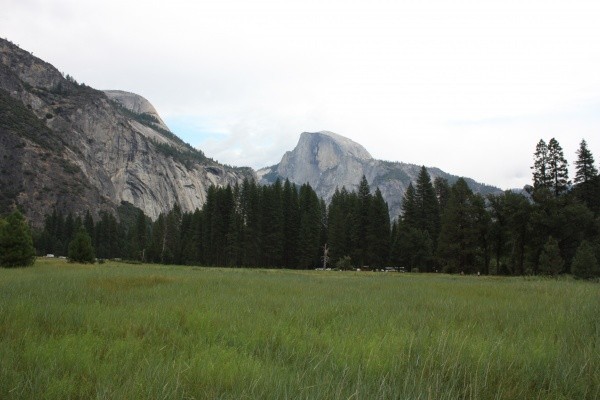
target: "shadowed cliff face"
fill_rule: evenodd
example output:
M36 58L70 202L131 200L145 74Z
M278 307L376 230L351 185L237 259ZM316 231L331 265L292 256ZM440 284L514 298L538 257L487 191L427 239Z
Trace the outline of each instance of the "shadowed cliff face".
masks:
M374 159L364 147L343 136L331 132L324 131L312 133L302 133L296 147L284 155L280 163L274 166L261 169L257 173L262 183L274 182L277 178L287 179L296 184L308 183L316 190L317 194L329 202L336 189L344 187L349 191L357 190L363 174L367 179L373 192L379 188L389 207L390 218L394 219L400 215L403 195L411 182L415 184L421 167L416 165L396 162L389 162ZM452 183L459 178L435 168L427 168L432 180L439 176ZM499 189L477 183L471 179L466 179L473 191L485 193L497 192Z
M253 179L254 174L250 169L226 167L215 162L183 142L170 132L152 105L139 95L117 91L101 92L64 78L58 70L5 40L0 40L0 89L3 101L1 111L5 117L0 120L0 138L11 150L3 149L2 186L14 188L10 195L2 199L5 208L19 204L25 209L34 224L40 225L44 214L54 210L79 213L88 209L97 214L100 210L114 211L124 200L141 209L153 219L178 203L184 211L192 211L204 205L207 188L212 184L219 185L235 184L246 178ZM16 122L9 117L19 114Z

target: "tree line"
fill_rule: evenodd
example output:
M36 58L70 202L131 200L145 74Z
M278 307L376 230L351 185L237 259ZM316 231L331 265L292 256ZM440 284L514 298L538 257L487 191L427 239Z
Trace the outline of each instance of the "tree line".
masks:
M84 253L88 259L120 258L134 261L173 264L304 269L326 266L337 268L400 268L410 271L515 275L572 273L584 277L599 276L598 261L600 254L600 181L593 157L584 140L577 154L575 182L569 181L567 163L560 145L554 138L547 143L541 139L536 147L532 169L533 182L523 190L485 196L472 192L462 178L451 185L442 178L431 179L426 168L422 167L415 183L408 186L403 199L402 214L391 221L386 203L378 188L373 194L364 175L356 192L337 189L328 207L309 184L298 186L287 181L263 187L247 179L240 185L208 188L206 205L189 214L176 206L153 222L138 209L132 208L118 219L110 213L103 213L96 222L89 212L83 217L56 213L47 216L43 230L33 235L38 254L53 254L74 257L75 248L90 247Z

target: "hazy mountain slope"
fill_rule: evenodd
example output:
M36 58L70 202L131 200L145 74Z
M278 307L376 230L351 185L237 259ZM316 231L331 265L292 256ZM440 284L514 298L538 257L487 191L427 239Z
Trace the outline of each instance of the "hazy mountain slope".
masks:
M361 178L365 175L373 191L378 187L388 204L392 218L397 217L401 211L401 202L405 191L409 184L416 181L421 167L416 165L396 162L390 162L373 159L365 148L347 138L331 132L324 131L313 133L305 132L301 134L299 141L294 150L286 152L280 163L274 166L261 169L257 173L262 183L274 182L277 178L288 179L292 182L299 184L308 182L316 191L318 195L329 201L337 188L345 187L350 191L357 189ZM478 183L471 179L466 178L468 185L476 192L487 193L500 191L499 189ZM459 177L444 172L437 168L427 168L432 180L439 176L445 178L451 183L455 182Z
M123 92L110 91L106 93L78 84L72 79L65 79L57 69L7 41L0 39L0 96L1 100L0 141L3 145L0 155L2 164L2 192L10 188L2 198L4 208L20 204L35 224L40 224L42 216L55 208L62 211L113 210L124 201L131 203L153 218L178 203L184 211L191 211L204 204L207 187L211 184L224 185L239 182L246 177L253 178L254 174L249 168L232 168L218 164L183 142L168 130L150 103L140 96Z

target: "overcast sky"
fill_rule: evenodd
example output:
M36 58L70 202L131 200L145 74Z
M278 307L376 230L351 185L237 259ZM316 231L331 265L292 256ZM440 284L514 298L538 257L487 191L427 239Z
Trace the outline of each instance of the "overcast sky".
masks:
M600 162L600 1L557 0L448 1L354 0L217 0L213 1L47 0L0 0L0 35L94 88L130 90L147 98L175 133L220 162L257 168L278 163L285 151L293 149L302 131L330 130L360 142L375 158L423 164L505 188L521 187L531 181L532 154L539 139L558 138L572 167L580 140L585 137L596 160Z

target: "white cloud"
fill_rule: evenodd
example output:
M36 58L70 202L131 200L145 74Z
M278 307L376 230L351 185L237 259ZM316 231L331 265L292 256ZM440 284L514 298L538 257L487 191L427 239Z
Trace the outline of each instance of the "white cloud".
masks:
M7 0L11 12L0 16L0 34L88 84L100 88L117 88L136 92L150 99L165 119L187 130L179 134L214 158L230 164L258 167L276 163L284 151L292 149L301 131L333 130L362 144L376 157L430 165L504 187L521 186L529 181L530 157L539 138L557 137L571 161L580 138L585 137L592 151L600 158L598 103L600 96L600 2L592 1L440 1L343 0L182 1L134 1Z

